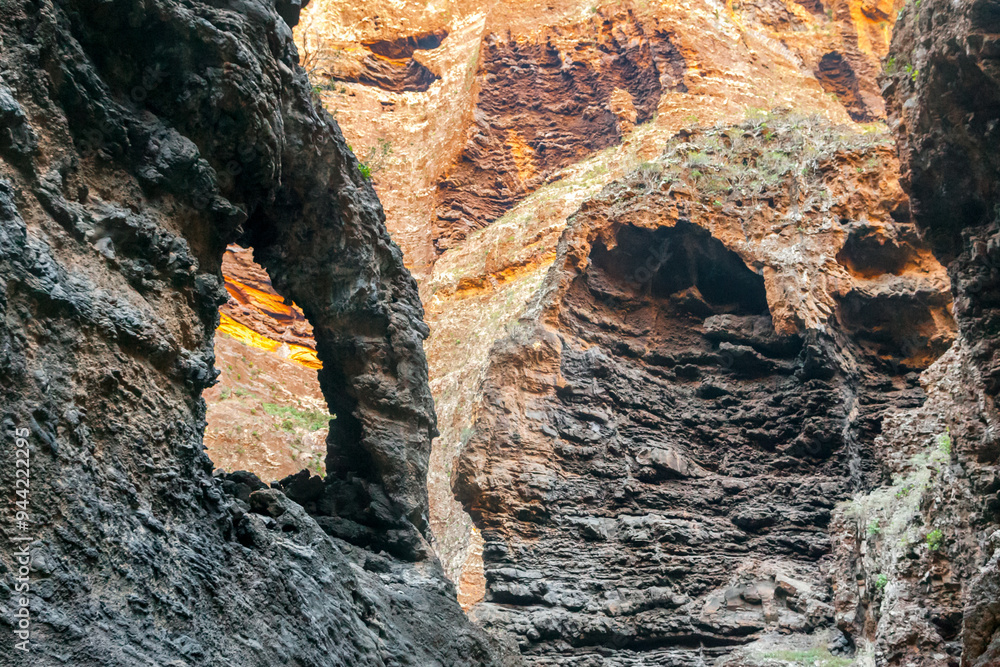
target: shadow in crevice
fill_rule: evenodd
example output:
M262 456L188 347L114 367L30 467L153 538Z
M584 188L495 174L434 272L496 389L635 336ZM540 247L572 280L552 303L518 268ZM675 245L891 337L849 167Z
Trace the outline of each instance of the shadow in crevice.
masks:
M747 267L740 257L705 230L690 223L678 222L676 226L652 231L629 226L621 228L616 235L616 246L610 250L599 240L591 252L592 264L606 277L638 295L660 300L669 299L696 315L705 316L724 313L744 315L768 315L769 311L762 277Z

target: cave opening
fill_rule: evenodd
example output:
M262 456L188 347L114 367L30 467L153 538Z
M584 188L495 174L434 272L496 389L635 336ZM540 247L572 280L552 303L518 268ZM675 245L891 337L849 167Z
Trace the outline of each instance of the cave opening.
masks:
M681 220L673 227L650 230L624 225L615 235L616 246L610 250L599 240L591 252L592 265L614 283L629 286L629 290L658 301L669 299L684 305L694 314L702 316L724 313L740 315L769 315L763 278L747 266L741 258L703 228Z
M255 474L264 482L276 481L306 469L312 475L325 476L328 430L338 424L325 399L318 376L321 366L311 325L301 309L274 289L267 271L255 261L252 249L230 244L225 251L222 267L229 299L220 309L220 322L215 334L216 367L220 373L217 384L204 392L207 409L204 443L215 466L227 472L242 470Z

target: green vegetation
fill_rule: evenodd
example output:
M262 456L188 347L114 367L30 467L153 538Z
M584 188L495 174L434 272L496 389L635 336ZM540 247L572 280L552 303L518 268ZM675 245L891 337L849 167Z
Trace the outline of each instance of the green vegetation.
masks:
M359 158L358 170L365 179L370 180L388 165L389 158L393 153L391 142L383 138L379 138L376 145L370 146L364 156ZM355 152L349 144L348 149L353 153Z
M950 459L952 452L952 442L950 434L950 431L946 430L945 432L939 435L937 441L939 450L946 458Z
M370 179L381 171L388 165L389 159L393 152L391 142L383 138L378 138L376 145L370 146L364 157L360 163L359 169L365 178Z
M941 497L942 485L946 484L952 444L950 434L946 431L934 437L928 437L923 451L909 458L901 467L907 473L895 476L891 485L878 488L866 494L859 494L843 507L844 516L853 520L859 531L865 531L869 538L879 535L877 548L869 547L867 569L875 576L872 581L873 593L883 591L896 571L900 559L920 558L918 547L923 542L928 552L940 551L944 546L945 533L933 525L935 514L928 506L927 501Z
M308 463L307 467L310 471L318 475L323 476L324 472L324 465L323 461L319 458L314 458Z
M851 658L835 656L825 648L814 648L800 651L786 650L765 653L763 657L767 659L776 660L799 665L814 667L848 667L854 662Z
M302 428L308 431L315 431L327 427L330 420L336 418L325 412L317 410L304 410L289 406L272 403L263 403L263 409L268 415L284 418L281 425L284 430L291 431L297 428Z
M834 126L817 118L784 111L769 112L749 107L744 123L729 127L719 126L677 135L668 142L662 154L653 162L640 163L622 182L609 185L609 194L613 189L651 192L670 189L681 184L696 191L708 203L751 205L757 198L769 198L788 190L793 197L798 193L808 193L804 206L820 205L830 198L829 191L824 187L821 167L840 153L862 151L876 147L891 146L891 138L884 124L864 128L860 133L854 128ZM878 158L868 160L865 169L878 167Z
M934 529L927 533L925 537L925 541L929 550L932 551L937 551L942 547L944 539L944 533L938 529Z

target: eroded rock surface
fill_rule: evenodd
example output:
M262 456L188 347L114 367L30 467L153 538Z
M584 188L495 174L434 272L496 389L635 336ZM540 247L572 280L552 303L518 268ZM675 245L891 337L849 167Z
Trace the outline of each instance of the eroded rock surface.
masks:
M677 2L550 0L403 2L390 1L313 0L295 34L313 69L319 97L333 110L359 156L381 167L372 177L387 212L387 225L419 281L432 333L426 346L441 434L433 448L430 475L431 521L447 570L454 580L474 581L479 543L464 512L451 496L453 460L469 437L492 342L503 337L541 284L568 218L607 184L622 179L656 155L679 129L739 122L751 111L785 106L841 123L884 116L876 77L901 0L809 2L789 0L719 4L703 0ZM361 67L376 43L387 56L416 59L441 78L422 91L395 91L358 83L341 74ZM420 43L424 36L445 34L440 42ZM383 161L381 151L388 143L393 152Z
M911 195L914 219L936 254L947 266L953 290L959 337L954 349L925 376L930 400L926 409L895 415L881 451L892 480L874 493L856 499L860 522L846 522L855 551L845 553L841 570L852 569L867 584L860 592L847 582L843 623L865 625L877 642L877 660L889 665L957 665L986 667L1000 662L1000 617L997 600L1000 571L997 558L999 501L997 403L1000 352L996 330L1000 234L996 209L1000 196L997 125L1000 120L1000 80L997 57L1000 4L990 0L950 3L908 3L901 13L886 66L884 89L898 144L904 183ZM886 536L866 534L860 523L880 520L891 528Z
M330 116L314 106L290 36L298 3L155 1L143 3L64 0L53 2L5 2L0 9L0 112L4 121L0 141L0 383L4 439L0 479L7 490L15 487L13 438L18 428L31 431L31 523L19 532L11 503L2 504L0 651L14 657L14 538L31 534L32 665L503 665L486 636L467 622L423 535L427 527L426 464L435 424L421 343L426 333L415 285L385 229L381 207ZM328 439L327 478L306 481L324 523L248 474L215 478L202 444L205 409L200 393L214 381L212 339L226 294L220 269L224 250L234 240L253 246L278 291L298 303L313 326L325 398L337 418ZM376 535L386 553L365 550Z
M807 634L835 626L835 603L828 577L835 537L830 527L836 504L881 475L868 444L880 433L887 410L918 407L925 399L916 374L945 351L955 336L945 273L906 221L908 203L895 178L895 161L884 137L863 137L848 129L777 116L736 127L683 133L668 145L661 158L584 204L561 239L558 256L530 312L494 350L474 431L458 465L456 491L483 532L486 599L474 611L480 622L512 631L531 665L697 665L771 632ZM904 259L875 261L864 250L873 243Z
M579 24L550 28L526 40L489 34L481 48L480 89L468 141L458 161L439 186L439 205L433 232L435 247L441 252L459 243L467 234L501 217L512 205L543 183L555 170L620 141L635 124L650 120L664 90L683 89L684 59L665 32L648 31L630 11L603 10ZM567 48L569 40L577 42L573 48Z
M279 347L284 346L279 355L317 369L321 366L315 354L316 346L312 327L302 311L294 302L289 302L275 291L266 271L253 260L253 250L235 245L228 246L223 258L222 269L229 298L221 309L220 331L251 345L262 346L271 349L269 344L262 339L275 342Z

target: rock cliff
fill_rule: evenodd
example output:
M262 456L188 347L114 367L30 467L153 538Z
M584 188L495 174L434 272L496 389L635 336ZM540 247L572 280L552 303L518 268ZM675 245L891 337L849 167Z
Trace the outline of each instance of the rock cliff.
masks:
M427 542L426 466L435 421L421 342L427 333L415 284L386 231L382 209L330 115L315 106L291 37L299 3L154 0L146 3L60 0L4 3L0 9L0 107L4 126L0 148L0 367L4 439L0 476L4 490L0 647L6 660L15 660L16 550L25 545L30 554L31 665L414 665L503 664L488 638L466 620ZM312 325L324 397L334 417L327 441L326 477L289 481L288 492L311 501L312 514L248 474L214 476L201 439L206 417L201 393L215 381L212 339L227 295L220 268L228 243L251 245L277 291L296 303ZM15 490L15 436L27 432L30 445L29 521L19 525L6 494Z
M0 649L17 657L18 548L29 550L32 665L510 665L771 667L776 664L990 667L1000 663L1000 559L997 394L1000 390L998 162L1000 8L995 0L677 2L477 1L240 0L11 0L0 8L0 366L4 435L0 482L15 489L17 437L28 433L31 481L26 523L14 503L0 508Z
M946 648L965 665L984 667L1000 663L1000 619L997 590L1000 585L1000 536L998 532L1000 444L997 427L998 361L997 318L1000 180L997 125L1000 120L999 3L987 0L954 3L909 3L902 11L886 66L883 88L897 139L904 183L911 194L915 222L949 272L959 336L950 361L951 377L937 378L937 403L945 434L939 437L941 489L924 497L917 510L932 531L926 534L927 548L917 567L905 567L898 588L881 607L895 618L880 620L887 660L893 664L935 664L931 651ZM907 629L912 618L915 631L901 632L891 626Z
M837 538L829 530L839 502L877 483L881 474L870 447L888 412L919 406L924 400L917 374L950 347L954 334L946 274L908 222L908 202L898 183L895 158L886 134L863 135L813 119L778 114L736 126L682 133L654 160L584 204L571 220L539 295L510 337L494 348L474 432L460 459L455 489L483 532L486 599L475 611L481 622L514 631L531 664L695 665L773 632L812 634L835 626L836 609L828 578ZM850 649L853 639L838 635L829 642L834 649Z
M361 6L347 0L314 0L296 33L320 99L333 111L359 156L373 167L373 180L387 210L387 225L419 282L431 335L425 343L441 433L432 449L429 483L431 522L447 570L454 579L466 578L470 592L483 583L477 562L478 537L450 492L454 459L472 432L475 411L493 343L503 337L541 285L568 219L580 205L657 155L679 129L739 123L749 111L787 107L840 124L878 120L885 113L876 78L899 4L891 2L766 3L557 1L553 2L374 2ZM393 44L401 59L412 58L441 78L424 90L402 90L358 81L354 73L371 61L373 44Z

